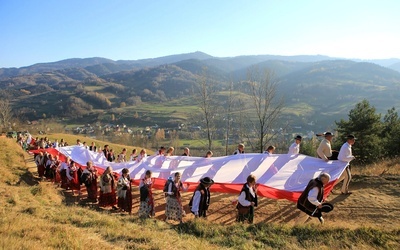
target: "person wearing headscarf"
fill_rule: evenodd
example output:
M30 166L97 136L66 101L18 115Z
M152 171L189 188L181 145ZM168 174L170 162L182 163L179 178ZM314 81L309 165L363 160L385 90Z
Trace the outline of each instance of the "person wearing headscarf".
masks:
M115 206L117 204L115 188L115 181L114 177L112 173L112 169L109 165L101 176L100 179L100 189L99 206L102 207L106 207L113 206L111 207L115 210L119 209Z
M86 187L87 193L87 200L91 202L97 202L98 193L97 178L97 169L93 167L93 164L91 160L86 163L86 167L82 174L82 177L83 183Z
M205 177L200 180L200 184L197 187L193 194L192 198L189 203L189 208L190 206L191 211L195 216L196 218L201 217L207 218L207 214L206 213L210 204L210 192L209 188L214 182L211 178L207 177Z
M78 191L78 195L82 194L81 193L80 190L80 186L78 170L79 169L76 165L74 161L71 161L70 164L69 168L68 168L66 173L68 181L68 185L71 190L73 195L75 190Z
M125 169L122 169L122 173L117 183L118 204L119 209L128 213L131 214L132 210L132 201L131 184L131 180L129 175L129 171L127 168L123 168Z
M148 169L145 173L145 177L141 180L139 185L140 195L140 205L139 209L138 214L140 218L147 218L152 217L155 215L154 204L154 199L152 191L153 182L151 176L152 176L152 172Z

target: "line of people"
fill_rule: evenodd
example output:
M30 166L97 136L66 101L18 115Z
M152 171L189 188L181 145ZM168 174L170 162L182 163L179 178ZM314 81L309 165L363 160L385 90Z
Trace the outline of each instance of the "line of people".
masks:
M129 176L128 169L124 169L121 176L117 181L109 166L99 178L100 196L97 192L97 171L89 161L84 171L68 158L66 162L60 162L56 156L41 152L35 158L40 178L52 179L56 183L60 183L62 188L70 189L74 195L76 191L80 196L80 186L85 184L88 194L88 201L96 202L99 195L99 206L104 207L110 206L116 210L125 211L131 214L132 210L131 182ZM257 204L256 176L250 175L243 187L237 200L237 221L253 223L254 209ZM166 202L166 220L171 219L181 221L185 214L182 205L180 192L188 190L180 181L180 174L176 172L174 177L166 182L168 189L164 190ZM321 191L330 178L329 174L324 174L310 181L314 186L306 188L305 193L298 202L298 208L309 216L321 215L315 212L322 208ZM336 152L331 149L332 133L326 132L317 150L318 157L326 161L337 159L348 162L354 159L351 148L356 138L352 135L347 135L347 141L342 146L340 151ZM154 216L154 199L152 193L153 181L151 177L151 171L147 171L139 186L140 192L140 203L139 216L143 218ZM196 216L205 217L209 204L209 187L214 181L207 177L201 180L199 187L193 195L195 209L192 210L193 203L190 201L191 210ZM351 177L349 165L336 183L344 179L342 194L350 194L348 187ZM291 145L288 153L299 154L301 139L299 135L295 137L295 142ZM137 156L135 148L129 158L129 161L139 161L147 156L144 148ZM172 156L174 152L174 147L166 149L162 147L157 151L158 155ZM117 160L119 162L127 161L126 149L123 149ZM234 154L244 154L244 144L239 144ZM264 153L271 155L275 152L275 146L269 146ZM183 156L190 156L190 149L185 147ZM109 152L107 144L102 151L106 157ZM316 206L311 213L305 208ZM212 152L208 151L206 157L212 157ZM322 215L318 217L323 224ZM91 150L96 150L93 144Z

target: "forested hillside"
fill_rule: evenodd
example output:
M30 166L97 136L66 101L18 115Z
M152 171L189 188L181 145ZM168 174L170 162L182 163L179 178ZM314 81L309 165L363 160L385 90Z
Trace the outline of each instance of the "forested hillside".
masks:
M95 120L107 119L108 115L126 113L144 106L159 105L174 106L178 109L185 107L192 107L187 115L178 114L177 120L186 121L198 107L194 96L199 93L199 82L206 81L214 86L214 91L221 92L220 98L224 98L225 92L232 88L234 97L247 92L244 82L248 80L249 69L268 70L274 73L276 79L279 83L277 95L282 96L285 101L284 118L304 127L308 122L321 123L320 128L326 128L344 116L354 104L366 98L380 113L400 105L400 73L392 69L371 63L342 60L321 56L298 56L294 57L274 56L244 56L229 58L218 58L199 52L189 54L175 55L158 58L129 61L114 61L104 58L70 59L52 63L41 63L17 69L13 68L0 68L0 97L10 100L14 113L25 119L32 120L48 117L71 119L78 118L82 121L91 122ZM147 110L137 116L145 115ZM246 97L240 100L246 101ZM158 112L164 112L161 108Z

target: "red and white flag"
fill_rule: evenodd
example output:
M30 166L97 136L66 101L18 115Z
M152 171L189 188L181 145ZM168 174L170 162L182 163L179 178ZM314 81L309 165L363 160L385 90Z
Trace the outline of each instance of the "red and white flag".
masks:
M201 178L205 177L209 177L215 181L211 188L211 192L232 193L239 193L248 176L252 174L256 176L258 195L274 199L285 199L296 202L301 193L305 188L310 180L319 176L320 172L325 172L331 175L331 179L325 190L326 196L349 163L336 160L327 162L320 159L300 154L298 155L279 154L271 155L257 153L232 155L220 157L205 158L199 157L177 156L164 156L154 155L146 157L140 162L128 162L120 163L108 162L102 153L90 151L80 146L71 146L46 150L53 154L59 154L61 158L69 157L77 163L84 166L87 161L92 161L94 166L98 168L101 173L107 166L111 166L114 172L120 174L123 168L128 168L130 172L130 177L137 186L147 170L151 170L155 182L154 187L157 189L162 189L167 178L177 172L181 172L181 179L184 184L189 184L189 191L194 191Z

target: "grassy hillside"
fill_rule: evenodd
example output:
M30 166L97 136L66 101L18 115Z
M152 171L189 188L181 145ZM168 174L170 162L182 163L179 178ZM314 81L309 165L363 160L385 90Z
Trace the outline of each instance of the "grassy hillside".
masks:
M129 155L135 147L140 153L140 147L134 146L130 146L113 143L103 141L86 137L82 135L76 135L60 133L52 133L54 134L38 135L33 135L33 137L38 137L40 138L46 136L48 137L50 141L54 142L57 138L59 142L62 138L63 139L70 145L75 145L78 139L82 142L86 142L87 146L90 146L92 142L95 142L95 145L98 147L104 148L104 145L108 144L110 149L113 149L114 153L117 154L121 152L123 148L127 148L127 154ZM147 154L154 154L154 151L150 149L146 149Z
M202 249L206 248L219 249L311 249L315 248L330 249L346 248L361 249L398 249L400 245L400 229L384 229L376 227L357 227L349 228L343 227L340 223L320 226L313 224L297 227L285 224L258 222L253 225L234 224L226 225L212 221L194 220L189 217L183 225L168 224L159 219L139 220L136 215L130 216L101 209L78 202L66 202L71 198L69 193L56 188L49 182L38 182L31 156L19 149L13 140L0 137L0 146L3 152L0 156L0 203L2 208L0 212L0 249ZM266 216L257 210L258 218ZM218 207L218 202L213 204ZM397 219L392 219L395 224Z

